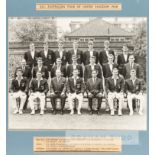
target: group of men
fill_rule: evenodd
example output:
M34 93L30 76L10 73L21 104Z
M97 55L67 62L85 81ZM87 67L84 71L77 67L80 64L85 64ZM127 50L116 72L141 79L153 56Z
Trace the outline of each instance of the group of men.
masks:
M122 108L124 101L124 96L126 95L128 102L128 106L130 111L129 115L133 115L133 108L132 101L134 98L138 99L140 104L139 113L141 116L143 113L143 105L144 101L143 92L144 91L142 82L143 75L139 64L135 62L135 58L134 54L130 53L127 45L125 43L122 48L122 53L116 57L115 52L109 48L110 46L109 41L104 41L104 48L102 52L95 51L93 41L88 41L88 50L84 52L78 48L78 42L76 41L73 42L73 49L68 51L64 50L64 44L61 40L58 43L58 50L54 51L49 48L48 42L44 43L42 51L38 52L35 49L34 43L30 42L30 49L24 54L24 58L21 62L21 66L18 66L15 72L15 77L12 81L11 86L12 98L11 102L14 107L14 114L23 114L23 110L24 106L28 103L31 109L31 114L34 115L35 111L36 100L40 105L40 114L43 115L45 110L46 104L45 99L47 95L51 100L52 109L53 109L52 113L55 114L57 113L57 99L59 98L61 102L61 109L60 111L63 115L66 101L66 97L68 100L71 115L75 114L74 105L75 101L78 101L77 114L81 115L81 109L83 104L84 92L88 99L89 106L91 115L96 111L99 115L103 98L106 98L108 102L106 102L106 107L110 109L110 114L115 115L114 99L117 99L118 105L118 115L121 116L122 114ZM97 107L95 111L93 107L94 102L93 98L97 99ZM17 98L20 99L20 104L17 103Z

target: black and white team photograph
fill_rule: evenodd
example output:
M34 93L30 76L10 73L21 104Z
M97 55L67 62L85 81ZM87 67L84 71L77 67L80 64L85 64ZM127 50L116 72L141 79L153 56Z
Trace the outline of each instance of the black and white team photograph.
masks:
M143 17L9 17L8 22L8 91L8 128L12 130L62 130L85 129L89 130L93 129L104 130L147 130L147 110L148 106L147 97L147 62L147 18Z

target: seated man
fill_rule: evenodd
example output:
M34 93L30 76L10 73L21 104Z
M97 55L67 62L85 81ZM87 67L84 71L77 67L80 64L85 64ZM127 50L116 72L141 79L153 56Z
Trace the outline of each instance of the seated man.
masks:
M88 79L86 85L86 87L87 91L86 89L88 96L89 103L90 109L90 114L93 114L92 101L93 98L97 98L98 100L97 114L100 114L100 110L103 96L103 84L102 79L98 78L97 77L97 70L93 70L92 73L92 78Z
M142 114L143 106L144 99L143 96L143 89L141 81L136 77L136 70L134 69L133 68L130 72L130 76L131 76L130 78L126 80L125 85L125 92L127 93L128 105L130 110L130 114L128 115L133 115L133 111L132 100L135 98L140 100L140 105L139 114L142 115L143 113Z
M112 72L112 77L109 77L106 81L106 86L108 97L108 101L110 108L112 117L114 114L114 100L116 97L119 101L119 106L118 115L121 116L122 114L122 107L124 95L123 96L124 86L124 80L123 78L119 76L118 71L117 67L116 69L115 67Z
M31 114L34 115L35 113L35 100L39 98L40 102L40 107L41 109L40 114L42 115L44 114L45 100L45 95L48 91L49 90L47 80L42 78L42 74L39 70L36 75L37 77L37 78L32 80L30 87L30 94L29 101L30 107L32 111Z
M68 95L68 100L71 112L70 113L71 115L74 114L74 109L73 102L74 104L73 100L76 99L78 100L78 108L77 108L79 116L81 113L81 108L83 101L84 85L83 79L79 77L78 76L78 70L76 69L74 70L73 71L73 76L68 79L67 89Z
M14 114L17 114L19 111L19 114L22 114L23 113L23 109L26 99L27 95L26 94L28 90L28 82L26 78L23 78L23 73L21 68L18 68L16 71L16 78L12 80L11 87L11 92L13 93L12 96L12 101L11 99L14 109ZM19 107L18 107L16 99L19 98L20 98L20 103Z
M61 114L63 114L63 110L65 105L66 93L66 79L60 75L62 74L60 70L56 70L56 77L52 78L51 83L51 102L53 109L53 113L56 114L56 99L59 98L61 99Z

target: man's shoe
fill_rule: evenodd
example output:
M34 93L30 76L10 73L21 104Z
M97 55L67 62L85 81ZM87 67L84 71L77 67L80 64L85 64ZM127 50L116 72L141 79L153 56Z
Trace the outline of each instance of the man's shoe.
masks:
M23 111L21 110L19 110L19 114L22 115L23 113Z
M93 111L90 111L90 115L93 115Z
M13 114L17 114L19 111L16 109L13 113Z
M72 111L71 109L70 115L73 115L74 113L73 109Z
M114 116L114 110L111 110L111 111L110 115L113 116Z
M79 115L81 115L80 109L77 113Z
M40 115L44 115L44 110L41 110Z
M129 115L132 116L133 115L133 111L130 111Z
M56 110L55 111L54 109L53 114L56 115Z
M118 116L122 116L122 111L120 110L118 110Z
M63 110L59 113L61 113L62 116L63 114Z
M35 110L32 110L31 115L34 115L35 114Z
M97 114L100 115L101 114L100 111L97 111Z
M143 113L142 111L137 112L140 114L138 115L141 115L142 117Z

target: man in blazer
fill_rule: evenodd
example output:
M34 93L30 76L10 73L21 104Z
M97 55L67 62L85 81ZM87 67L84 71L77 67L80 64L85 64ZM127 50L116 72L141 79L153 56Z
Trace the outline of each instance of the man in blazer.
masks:
M103 75L105 79L106 79L112 76L112 74L113 68L117 68L117 64L115 63L114 62L114 56L111 54L109 54L108 57L108 63L102 65Z
M51 102L53 109L53 113L56 114L56 99L59 98L61 99L61 114L63 114L64 106L65 106L66 94L66 80L65 78L61 76L61 72L60 70L56 70L56 77L52 78L51 81L50 92L51 90Z
M133 54L132 54L130 55L129 56L129 62L126 64L124 66L123 74L125 78L126 79L130 78L130 72L133 68L134 69L136 70L136 74L137 78L143 78L143 72L141 70L141 66L133 61L135 61L135 58Z
M50 78L49 77L49 75L48 70L46 66L43 66L43 62L41 57L39 57L37 61L37 65L38 66L34 67L33 72L33 78L36 78L36 75L39 70L42 74L42 77L46 79Z
M47 93L49 89L48 84L46 79L42 78L42 72L38 71L36 74L37 78L36 76L36 79L33 79L30 86L30 91L29 104L32 111L31 110L31 115L34 115L35 113L35 103L36 99L39 99L40 101L40 109L41 107L40 115L43 115L44 114L45 102L45 96Z
M16 78L16 73L19 67L20 69L21 67L21 69L23 73L22 75L25 79L26 77L28 81L30 81L32 77L31 70L31 68L30 67L26 65L26 63L25 59L22 59L21 64L21 66L17 67L15 71L15 76Z
M94 50L93 45L94 47L94 45L93 41L89 41L88 44L88 50L84 52L83 57L83 62L85 66L89 64L90 64L90 57L94 56L96 61L96 65L98 62L98 52Z
M73 49L69 51L68 52L68 63L71 64L72 64L72 55L76 55L77 59L77 63L80 64L84 63L83 62L83 52L82 51L78 49L78 41L75 40L73 43Z
M108 40L107 39L104 43L104 50L100 52L99 57L99 61L101 65L102 65L108 62L108 55L111 54L114 56L114 61L115 59L115 55L114 51L110 50L109 46L110 44Z
M130 72L130 78L125 81L125 91L127 95L129 110L130 108L130 114L128 115L133 115L133 111L132 100L135 98L140 100L140 105L139 114L142 115L143 115L143 111L142 113L144 101L143 92L143 87L142 83L136 76L136 70L134 69L133 68Z
M98 100L97 114L100 114L100 110L103 96L103 84L102 79L98 78L97 77L97 72L98 72L97 70L93 70L92 72L92 76L91 78L87 80L86 87L86 92L87 90L89 104L90 110L90 114L93 114L92 102L93 98L97 98Z
M118 55L117 60L117 61L119 72L122 76L123 75L123 71L124 65L128 63L129 62L128 58L129 60L129 50L127 45L125 43L122 48L122 54Z
M42 58L43 62L43 66L46 66L48 71L49 72L50 72L55 60L55 55L53 51L49 49L49 47L48 42L44 42L43 46L43 50L41 51L40 52L40 57Z
M72 77L73 75L73 71L74 69L78 69L79 73L78 76L82 78L83 78L83 69L82 65L78 64L77 63L77 58L74 54L72 57L72 61L73 63L67 66L67 75L68 77Z
M20 113L18 114L23 114L23 108L27 97L26 93L27 95L28 89L28 83L27 79L22 76L23 73L21 68L18 68L16 71L16 76L12 81L11 85L11 89L12 97L10 101L11 101L14 109L14 114ZM20 98L20 104L18 107L16 100L18 98Z
M109 77L106 81L106 88L108 96L108 101L110 108L112 117L114 114L114 100L116 97L119 101L119 105L118 114L120 117L122 114L122 106L124 99L123 101L124 95L123 96L124 88L124 80L123 78L119 76L118 71L117 67L116 69L115 67L112 72L112 77Z
M24 55L24 59L26 60L26 64L32 69L33 67L37 65L37 59L39 56L39 52L36 52L35 47L33 42L31 42L29 46L30 50L29 48L29 51L25 52Z
M81 112L81 108L83 101L84 85L83 79L79 77L78 76L78 70L76 69L74 70L73 71L73 76L68 79L67 87L68 99L69 104L71 112L70 113L71 115L74 114L74 101L72 100L77 99L78 101L78 105L77 112L80 116Z
M97 70L98 72L97 76L98 78L102 78L102 73L100 65L96 64L95 63L95 57L94 56L90 57L90 64L86 66L85 65L84 76L85 83L87 80L88 79L92 77L92 70Z
M61 64L63 63L62 62L60 58L57 58L55 66L54 64L51 70L51 78L55 77L56 75L56 70L60 70L62 74L62 77L66 77L66 66Z
M58 49L59 50L55 51L55 57L54 55L55 59L54 61L56 64L56 61L59 57L61 60L61 62L62 66L67 64L68 60L68 56L67 52L64 48L64 44L62 40L59 40L58 45Z

